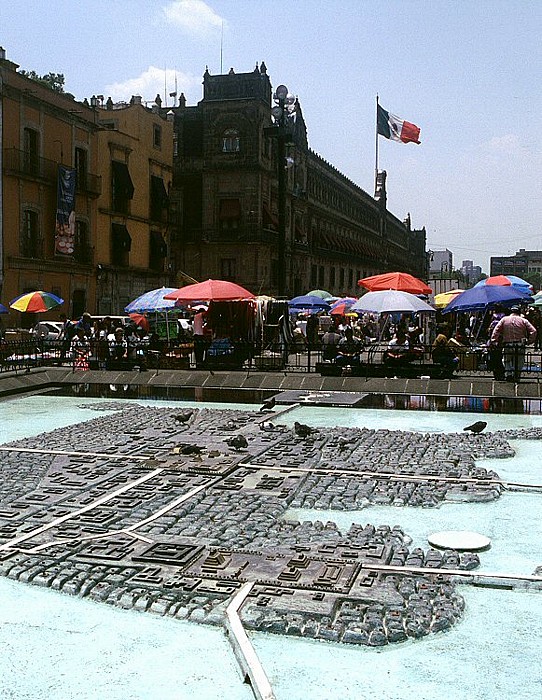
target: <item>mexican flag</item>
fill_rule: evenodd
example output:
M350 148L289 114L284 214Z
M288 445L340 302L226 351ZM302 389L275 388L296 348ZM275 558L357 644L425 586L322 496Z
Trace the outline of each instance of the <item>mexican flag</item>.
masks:
M405 143L411 142L419 144L420 128L414 124L404 120L384 110L378 103L377 108L377 133L389 139Z

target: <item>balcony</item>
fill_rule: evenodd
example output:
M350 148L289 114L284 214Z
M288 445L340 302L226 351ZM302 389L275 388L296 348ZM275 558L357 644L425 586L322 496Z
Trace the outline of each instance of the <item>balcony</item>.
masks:
M43 158L28 152L14 148L4 150L4 168L6 172L31 179L45 180L50 184L56 183L58 162Z
M91 197L97 197L101 195L102 188L101 185L101 176L100 176L86 172L78 172L76 179L76 192L78 193L85 194Z
M22 150L12 148L4 150L4 168L5 172L19 176L43 181L52 186L56 186L58 175L58 162L40 157ZM101 194L101 177L97 175L89 173L77 173L76 191L91 196L96 197Z

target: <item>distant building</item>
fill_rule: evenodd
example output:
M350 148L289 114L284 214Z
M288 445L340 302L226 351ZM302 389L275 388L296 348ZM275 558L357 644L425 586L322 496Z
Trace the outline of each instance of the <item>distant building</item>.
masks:
M474 265L472 260L464 260L460 269L460 272L464 278L468 286L472 286L482 278L482 267Z
M453 255L451 251L447 249L442 250L432 250L428 251L429 261L429 273L451 273L453 269Z
M272 87L264 63L249 73L212 75L206 69L203 80L203 99L195 106L187 106L183 94L175 108L175 148L174 185L171 196L174 267L197 279L216 278L234 280L252 291L276 295L279 288L279 202L277 138L272 137ZM402 270L426 279L425 229L412 230L409 216L402 222L386 209L386 172L379 173L375 196L368 194L308 147L307 132L300 104L296 99L294 113L288 123L289 131L285 162L285 236L284 245L286 293L291 297L318 287L337 295L357 294L359 278L385 271Z
M528 274L535 273L542 274L542 251L529 251L521 249L512 256L490 257L490 276L504 274L508 274L522 277Z

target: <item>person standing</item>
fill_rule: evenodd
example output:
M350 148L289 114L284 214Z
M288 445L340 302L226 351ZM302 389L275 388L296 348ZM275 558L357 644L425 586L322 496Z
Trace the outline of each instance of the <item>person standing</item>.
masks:
M207 325L206 320L206 309L202 308L199 308L193 318L193 328L194 350L196 368L201 368L204 364L207 345L205 330Z
M509 314L501 319L494 328L491 338L491 343L497 344L502 342L505 374L505 380L519 382L525 358L526 345L535 341L537 333L535 327L525 318L521 316L519 306L513 306Z

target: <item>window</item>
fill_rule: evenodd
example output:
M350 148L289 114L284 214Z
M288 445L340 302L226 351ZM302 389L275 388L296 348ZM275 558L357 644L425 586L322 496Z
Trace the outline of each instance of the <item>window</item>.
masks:
M79 318L83 313L87 311L86 295L86 291L83 289L77 289L73 291L72 300L72 318Z
M41 258L43 254L43 242L40 235L39 216L38 212L31 210L24 210L23 215L23 225L21 239L21 255L30 258Z
M230 153L235 152L239 152L240 148L240 143L239 134L237 130L233 129L228 129L223 133L222 142L222 151Z
M87 150L80 148L75 148L75 159L76 181L77 190L87 190L88 157Z
M319 268L318 277L318 283L319 287L323 287L325 283L324 279L325 271L324 266L320 266Z
M88 225L86 221L76 220L75 227L75 234L74 257L77 262L84 264L90 264L92 261L92 253L90 245Z
M236 258L224 258L220 260L221 279L233 281L236 277Z
M318 280L317 276L318 272L318 268L316 264L312 264L311 267L311 279L310 286L314 288L318 285Z
M131 237L125 225L113 223L111 231L111 265L127 267L129 263L129 253L131 249Z
M158 271L163 271L164 266L164 262L163 262L167 255L167 245L162 235L159 231L151 231L149 245L149 268Z
M119 161L112 161L112 209L117 212L125 214L129 211L129 201L133 198L134 192L134 187L129 172L127 164Z
M163 179L161 177L151 176L150 201L150 220L162 222L164 221L164 211L168 205L168 194L165 187Z
M157 124L153 124L153 147L159 149L161 148L162 142L162 128L161 126Z
M329 285L331 289L334 289L336 282L336 277L335 268L332 266L329 271Z
M30 128L24 128L24 169L26 173L34 175L39 175L39 159L40 135L38 131Z
M240 224L241 210L240 199L221 199L219 206L219 215L220 229L224 231L238 229Z

